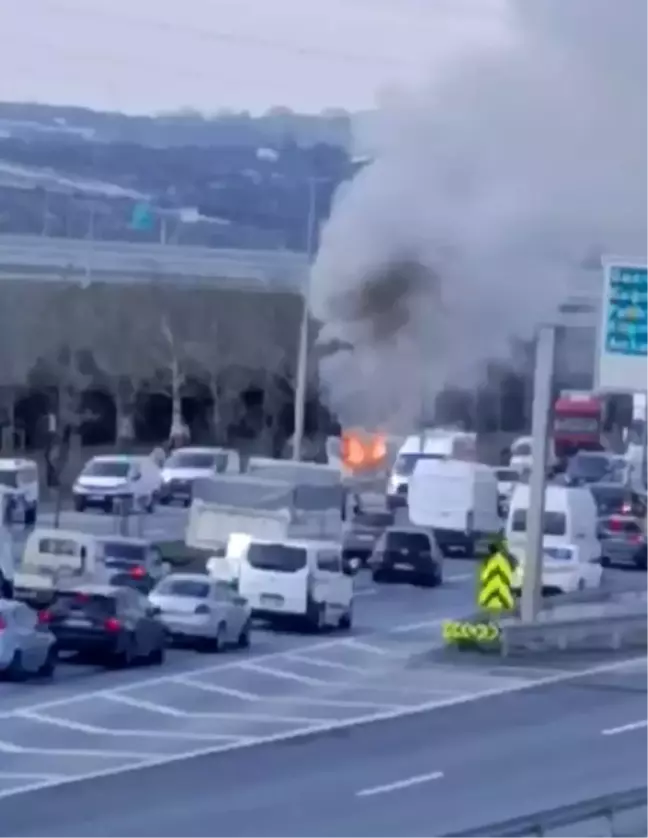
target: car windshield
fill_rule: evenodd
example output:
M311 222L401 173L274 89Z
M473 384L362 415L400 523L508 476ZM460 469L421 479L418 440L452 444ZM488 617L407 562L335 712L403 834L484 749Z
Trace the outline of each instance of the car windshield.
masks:
M249 545L247 553L247 563L255 569L291 573L303 569L306 565L306 552L304 548L291 546L283 544L266 544L253 542Z
M18 473L14 470L0 470L0 485L15 488L17 484Z
M438 454L412 453L406 453L398 456L394 465L394 473L399 476L411 476L417 463L422 460L432 460L445 459L444 455Z
M199 579L179 579L167 578L160 583L156 590L156 593L173 596L195 598L206 598L210 595L211 587L209 583Z
M500 468L495 471L497 481L509 483L518 482L520 478L519 472L513 469Z
M588 482L594 482L599 481L608 476L613 469L613 464L611 460L607 455L577 454L572 459L569 464L566 472L568 477L577 480L582 480Z
M566 518L564 513L560 512L545 511L544 518L543 535L560 536L565 535L566 531ZM523 509L517 509L513 511L512 524L512 531L517 533L526 532L527 526L527 510Z
M387 512L360 512L353 517L353 526L358 528L379 529L384 529L392 523L393 517L391 513Z
M128 568L134 565L140 565L145 561L146 555L146 546L142 544L135 544L126 542L112 541L107 540L102 542L106 566L116 568Z
M123 460L93 460L86 465L82 472L84 476L99 477L127 477L130 469L130 462Z
M214 453L204 452L176 452L170 456L166 463L167 468L211 469L215 466L216 457Z

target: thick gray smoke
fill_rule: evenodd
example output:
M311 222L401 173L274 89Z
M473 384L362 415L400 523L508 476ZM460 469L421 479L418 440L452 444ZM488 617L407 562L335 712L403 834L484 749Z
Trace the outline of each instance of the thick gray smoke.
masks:
M438 84L410 93L398 107L384 114L381 150L374 163L362 172L340 198L323 232L321 249L312 274L311 311L323 324L321 343L333 339L342 348L322 359L320 373L329 403L343 422L406 428L416 424L421 411L448 384L470 387L482 378L486 361L509 358L512 337L529 337L538 323L552 316L579 275L581 259L595 251L641 256L646 252L646 153L647 147L646 0L518 0L509 7L512 36L508 46L485 52L452 68Z

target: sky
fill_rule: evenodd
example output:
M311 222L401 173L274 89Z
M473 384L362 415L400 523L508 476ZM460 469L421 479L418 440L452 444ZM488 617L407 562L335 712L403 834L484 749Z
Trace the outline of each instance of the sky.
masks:
M445 62L482 45L497 44L507 37L503 0L215 0L5 0L0 3L0 100L74 104L138 114L192 107L209 113L225 108L258 113L278 104L300 111L315 112L332 106L354 110L371 108L392 92L442 73Z

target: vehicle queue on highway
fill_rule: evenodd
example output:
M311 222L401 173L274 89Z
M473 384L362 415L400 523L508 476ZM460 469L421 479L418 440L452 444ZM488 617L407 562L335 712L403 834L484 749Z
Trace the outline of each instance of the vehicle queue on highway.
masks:
M239 453L222 448L192 447L177 449L162 465L144 456L107 455L90 459L73 485L74 510L89 516L116 512L122 522L136 514L144 518L160 505L189 507L186 543L201 549L202 561L189 568L177 563L155 539L118 533L99 535L86 531L40 526L38 473L34 463L21 459L0 459L0 477L9 523L22 519L29 532L19 562L13 566L10 526L2 531L4 597L0 601L0 673L15 681L34 675L51 678L61 657L70 655L109 669L163 664L168 645L214 652L252 646L256 621L309 632L352 629L356 575L365 566L374 582L403 581L427 588L442 586L446 558L481 556L501 531L523 567L528 492L520 462L496 468L476 462L474 434L436 429L404 439L393 465L382 502L370 504L340 484L339 468L253 457L243 475ZM570 461L566 477L547 486L545 518L545 593L558 593L601 585L602 567L618 563L646 569L645 495L627 481L627 465L617 455L579 453ZM343 491L321 498L330 486Z

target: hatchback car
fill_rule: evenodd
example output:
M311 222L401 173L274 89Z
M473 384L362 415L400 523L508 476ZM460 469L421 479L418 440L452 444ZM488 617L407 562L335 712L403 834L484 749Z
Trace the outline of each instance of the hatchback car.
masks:
M136 663L162 664L165 658L166 634L164 627L154 614L145 596L133 589L105 584L85 584L58 593L51 607L39 613L40 621L47 625L55 637L60 651L77 653L89 660L113 668L124 668Z
M162 621L171 639L179 644L193 646L217 652L229 645L246 647L250 645L251 610L246 599L238 594L233 586L203 574L172 573L160 582L150 594L149 601Z
M443 574L443 556L434 536L430 530L411 527L389 527L378 540L369 562L373 579L377 582L400 578L410 580L416 584L427 587L434 587L442 584Z

